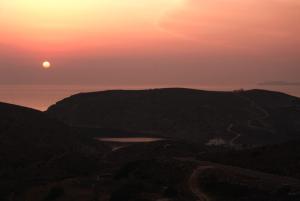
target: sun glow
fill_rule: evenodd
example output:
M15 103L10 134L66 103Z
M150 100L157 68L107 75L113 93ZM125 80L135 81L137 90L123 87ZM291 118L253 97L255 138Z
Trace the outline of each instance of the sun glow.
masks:
M276 49L288 48L292 45L298 47L295 42L299 43L299 25L298 21L299 5L298 1L292 0L281 1L277 0L268 0L264 1L252 0L239 1L235 0L213 0L209 1L199 0L72 0L0 0L0 27L6 27L0 30L0 45L5 49L19 50L34 56L35 62L45 57L58 59L58 57L78 55L82 57L110 57L134 55L148 55L168 52L169 55L180 54L215 54L219 52L226 54L232 51L243 52L254 54L266 54Z

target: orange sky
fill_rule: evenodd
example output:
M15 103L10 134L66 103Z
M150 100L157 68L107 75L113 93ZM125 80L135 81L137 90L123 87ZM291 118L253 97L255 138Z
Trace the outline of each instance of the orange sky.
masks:
M33 0L5 0L2 4L1 20L0 21L2 26L7 28L3 30L1 42L31 51L48 53L63 48L64 50L73 52L80 48L93 49L102 48L113 51L120 48L127 48L135 45L131 43L141 42L145 44L158 40L163 40L170 37L168 33L166 33L158 27L161 19L168 13L183 5L183 0L156 0L152 1L122 0L113 1L109 0L43 0L39 1Z
M29 84L33 83L60 84L68 84L101 83L109 85L175 84L180 85L195 83L225 83L258 82L268 80L300 80L300 1L296 0L153 0L11 0L0 0L0 83L12 83ZM41 64L44 59L52 61L52 68L47 71L41 69Z

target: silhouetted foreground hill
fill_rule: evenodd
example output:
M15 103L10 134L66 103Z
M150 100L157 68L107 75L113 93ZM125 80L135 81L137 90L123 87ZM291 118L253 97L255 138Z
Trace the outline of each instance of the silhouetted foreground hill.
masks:
M298 140L291 143L235 151L222 146L199 146L199 142L205 142L218 132L219 138L209 144L216 144L230 136L229 145L236 145L242 141L262 143L261 134L269 137L268 143L298 137L298 99L282 94L263 91L233 92L209 92L181 89L166 89L149 91L116 91L98 93L102 97L94 99L96 93L90 94L78 95L81 105L76 98L70 107L74 113L67 117L81 120L88 119L89 124L74 124L70 127L38 111L22 107L0 103L0 201L49 201L54 200L69 201L104 200L102 201L173 200L192 201L196 200L247 201L291 201L300 200L300 194L299 167L299 155ZM152 125L154 132L163 136L165 131L171 138L159 141L135 143L123 142L98 142L94 139L99 131L101 135L124 137L147 133ZM47 113L59 118L69 114L62 110L55 113ZM140 131L138 132L123 132L122 129ZM229 132L223 135L219 134L222 129ZM115 129L107 129L115 123L117 123ZM221 103L221 99L235 103ZM132 126L126 129L124 122ZM206 123L210 127L198 127ZM189 135L196 134L195 129L199 129L198 135ZM104 126L98 122L106 122ZM166 132L172 127L172 132ZM92 97L86 102L88 96ZM277 176L286 175L291 177ZM142 118L138 118L140 113Z
M103 149L99 146L93 145L93 141L79 136L75 134L64 124L58 121L48 117L43 113L35 110L18 106L2 103L0 103L0 189L0 201L1 199L1 194L12 190L17 191L19 186L29 186L37 181L45 181L57 178L67 177L73 175L87 174L97 167L96 160L96 153Z
M265 144L277 143L300 137L300 99L282 93L260 90L225 92L201 91L200 90L173 88L175 89L162 89L130 91L122 90L87 93L78 94L65 99L48 108L47 114L57 118L70 125L75 126L108 128L147 133L191 141L205 143L212 145L216 145Z
M219 163L224 164L250 169L257 170L270 173L277 175L289 176L300 179L300 141L297 140L292 141L276 145L272 145L242 150L235 150L219 151L212 153L203 154L199 156L199 159L204 160L214 161Z

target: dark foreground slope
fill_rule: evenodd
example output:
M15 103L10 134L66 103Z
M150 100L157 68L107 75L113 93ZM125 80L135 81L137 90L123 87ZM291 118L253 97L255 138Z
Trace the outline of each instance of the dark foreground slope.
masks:
M68 201L84 201L88 200L111 201L135 201L140 200L151 201L162 200L179 201L212 200L230 201L234 200L241 201L292 201L299 200L300 194L300 181L294 178L298 176L298 169L293 170L288 166L292 171L288 178L277 175L288 175L281 172L274 172L277 174L267 174L261 171L275 173L270 170L263 170L257 165L241 164L246 158L233 157L225 152L211 153L216 150L228 150L222 147L202 147L197 143L187 142L180 140L168 139L150 143L127 143L105 142L105 144L93 141L94 135L88 138L84 135L84 129L80 130L79 135L75 133L75 127L71 129L67 126L37 111L12 105L0 104L1 129L0 166L0 200L13 201L49 201L53 200ZM290 152L299 150L283 146L281 150L282 155L278 155L277 160L287 164L298 161L296 156L285 158ZM249 158L248 152L256 149L250 149L236 152ZM259 160L272 156L273 151L267 152ZM216 155L226 157L230 161L221 161ZM273 160L268 160L268 167L276 166ZM213 161L216 163L204 161L205 160Z
M0 200L8 193L16 192L25 186L28 187L38 182L44 182L74 175L86 174L98 167L94 159L97 158L97 154L104 148L95 144L90 140L75 134L64 124L46 116L41 112L31 109L3 103L0 103L0 189Z
M86 177L74 177L60 180L42 185L32 187L15 197L17 201L29 200L34 201L61 200L59 201L84 201L88 200L111 201L155 201L159 200L180 201L194 201L199 200L203 201L207 200L224 201L293 201L299 200L300 196L300 181L294 178L275 175L253 170L204 161L196 156L210 154L197 146L179 141L166 140L152 143L130 144L118 144L122 148L117 149L113 149L101 159L106 161L110 167L106 169L102 169L94 174Z
M229 165L255 170L266 172L277 175L288 176L300 179L300 140L297 140L292 141L280 144L253 148L252 149L238 150L231 150L214 152L205 154L199 155L199 160L207 160Z
M50 115L57 118L70 125L75 126L95 127L108 128L141 132L191 141L212 144L225 144L229 145L246 144L260 144L277 143L292 139L299 137L300 125L300 99L281 93L259 90L242 91L232 92L215 92L186 89L156 89L154 90L128 91L109 91L78 94L65 99L50 107L47 112Z

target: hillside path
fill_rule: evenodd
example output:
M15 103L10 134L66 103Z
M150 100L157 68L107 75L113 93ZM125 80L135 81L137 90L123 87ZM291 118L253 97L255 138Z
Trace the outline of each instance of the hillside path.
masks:
M197 165L191 174L188 180L188 184L189 188L193 194L197 197L198 201L211 201L211 199L204 193L202 191L199 184L199 177L205 170L212 169L218 169L229 172L228 173L241 175L247 178L252 178L252 185L259 185L266 189L270 191L274 189L279 189L283 184L286 185L291 186L294 192L300 192L300 180L293 178L282 176L275 175L263 172L247 169L242 168L233 166L220 164L207 161L201 161L194 158L184 157L176 157L173 159L183 162L189 162L196 163Z
M230 146L234 146L235 145L235 141L239 138L241 137L241 133L237 132L233 130L234 124L233 123L229 125L227 129L227 132L232 133L236 136L230 140L229 144Z
M197 166L196 167L193 171L188 180L188 184L190 191L194 194L197 199L197 201L210 201L210 200L207 195L204 194L199 187L199 175L201 175L203 171L214 168L214 167L210 165L205 165L201 164ZM188 158L174 157L174 159L183 162L188 162L199 163L199 161L193 158Z
M199 176L204 170L214 168L211 166L204 166L200 165L195 169L194 169L190 177L188 182L189 186L189 187L191 191L198 199L198 201L210 201L210 199L200 190L199 185Z

